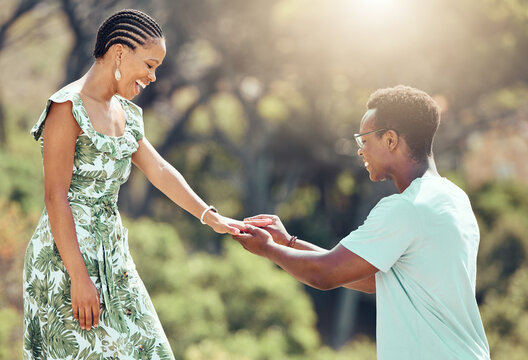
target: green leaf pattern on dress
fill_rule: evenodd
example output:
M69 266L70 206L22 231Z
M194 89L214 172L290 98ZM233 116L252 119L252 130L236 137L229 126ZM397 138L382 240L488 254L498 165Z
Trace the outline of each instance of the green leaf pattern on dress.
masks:
M138 142L143 136L142 110L131 102L116 95L125 112L126 118L125 132L122 136L114 137L99 133L92 126L77 89L64 88L53 95L48 101L45 109L31 132L36 140L41 140L46 117L52 103L72 102L72 114L83 132L76 141L72 177L68 197L74 220L78 243L89 274L100 295L101 311L99 326L89 331L81 330L79 322L72 317L70 290L70 279L54 242L46 209L42 213L40 220L26 250L23 276L24 314L24 359L70 359L91 360L114 359L174 359L169 345L146 289L138 275L128 247L127 229L123 227L117 207L118 189L129 178L131 167L131 156L138 148Z

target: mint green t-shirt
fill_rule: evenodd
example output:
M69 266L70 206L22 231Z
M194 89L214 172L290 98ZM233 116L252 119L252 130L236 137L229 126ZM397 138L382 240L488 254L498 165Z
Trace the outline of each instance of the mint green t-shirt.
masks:
M383 198L370 213L365 223L342 240L341 244L379 269L376 275L377 325L377 352L379 360L408 360L489 359L489 348L475 298L476 262L479 239L479 229L468 198L464 191L445 178L430 176L415 179L404 192Z

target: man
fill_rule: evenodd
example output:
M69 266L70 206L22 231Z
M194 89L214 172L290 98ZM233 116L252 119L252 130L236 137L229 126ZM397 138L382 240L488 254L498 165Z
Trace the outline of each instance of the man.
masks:
M438 107L432 98L422 91L404 86L377 90L371 95L356 138L362 159L372 181L392 180L400 193L383 198L370 213L364 224L350 234L330 251L290 236L276 216L261 215L246 219L246 233L233 237L249 251L268 258L305 284L324 290L342 286L366 292L376 292L377 306L377 347L378 359L416 359L425 360L442 359L489 359L489 348L475 298L476 262L479 239L478 226L468 198L464 191L437 173L432 154L432 143L440 118Z

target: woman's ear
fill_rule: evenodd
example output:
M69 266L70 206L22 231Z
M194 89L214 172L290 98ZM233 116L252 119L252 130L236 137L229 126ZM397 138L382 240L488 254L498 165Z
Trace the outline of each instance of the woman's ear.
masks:
M124 48L122 44L115 44L111 46L108 51L107 54L110 55L111 59L116 62L120 62L122 58L124 52Z
M121 44L114 44L115 50L114 48L116 59L117 61L121 61L121 60L123 53L123 45Z

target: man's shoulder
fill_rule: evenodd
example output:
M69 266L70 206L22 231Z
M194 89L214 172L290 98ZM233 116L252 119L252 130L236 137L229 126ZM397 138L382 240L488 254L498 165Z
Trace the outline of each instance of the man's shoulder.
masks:
M398 219L405 218L410 216L414 216L416 206L412 199L400 193L391 195L382 198L372 210L371 213L374 213L386 216L392 219Z
M462 197L467 198L467 195L463 189L445 177L435 176L425 177L419 178L412 182L411 184L401 195L411 202L416 202L425 199L429 199L439 197L453 197L458 198Z

